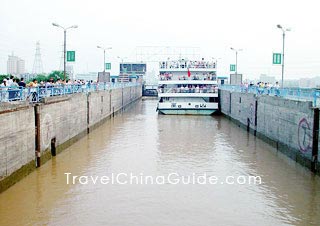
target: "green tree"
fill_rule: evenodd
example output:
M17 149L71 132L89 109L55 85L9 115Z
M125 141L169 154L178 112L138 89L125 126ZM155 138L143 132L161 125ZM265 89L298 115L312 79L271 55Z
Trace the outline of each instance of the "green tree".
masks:
M39 74L39 76L38 74L36 78L38 82L45 81L47 80L47 76L44 74Z
M6 74L1 74L0 77L0 83L2 83L4 79L6 79L10 77L10 75Z
M29 83L29 82L33 81L34 78L35 79L39 82L48 80L47 79L47 76L44 74L39 74L37 75L32 79L29 79L27 82Z
M64 72L62 71L53 71L48 75L48 79L49 79L51 78L55 80L53 81L57 81L57 79L61 78L59 79L64 80ZM70 79L69 78L68 74L66 74L66 80Z
M47 74L40 74L36 75L33 79L29 79L27 82L29 83L30 82L34 79L35 79L39 82L43 81L45 82L50 79L52 79L56 82L59 79L63 80L64 79L64 75L63 71L59 71L55 70L50 73L46 75ZM69 78L68 74L66 74L66 80L70 79Z

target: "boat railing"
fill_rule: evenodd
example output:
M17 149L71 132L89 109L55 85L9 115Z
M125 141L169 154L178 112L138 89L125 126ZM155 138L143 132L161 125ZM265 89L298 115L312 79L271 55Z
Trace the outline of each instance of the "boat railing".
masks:
M168 75L170 76L164 75L160 75L159 78L160 81L182 81L186 80L191 81L215 81L217 80L215 76L208 77L204 76L195 76L189 77L187 76L175 77Z
M158 91L160 93L218 93L218 89L217 87L207 88L187 88L180 87L182 88L159 88Z
M162 61L164 62L160 62L159 65L160 69L199 69L216 69L216 62L202 61L181 61L183 62L175 61Z

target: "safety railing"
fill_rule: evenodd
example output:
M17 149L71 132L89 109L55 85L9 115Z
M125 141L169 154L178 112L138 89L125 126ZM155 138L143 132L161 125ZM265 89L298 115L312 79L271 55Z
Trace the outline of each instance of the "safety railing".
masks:
M253 93L257 95L268 95L277 96L289 99L298 100L303 100L312 101L314 107L319 106L320 106L320 100L319 102L320 94L320 89L312 88L283 88L283 89L275 87L263 87L263 88L255 86L251 86L231 85L220 85L219 89L232 91L236 92Z
M189 88L185 87L187 88L160 88L158 89L159 93L218 93L218 88Z
M216 62L204 61L162 61L164 62L160 62L159 65L160 69L188 69L186 68L193 69L216 69Z
M169 75L160 75L159 78L160 81L181 81L185 80L200 81L215 81L217 80L215 76L207 77L209 76L194 76L190 77L186 76L181 76L181 77Z
M0 87L0 102L22 101L37 102L46 97L67 95L77 93L86 93L105 90L109 90L114 89L141 85L138 83L91 83L93 84L87 83L89 84L76 84L68 85L70 84L62 85L52 85L33 87L29 87L25 88L21 87Z

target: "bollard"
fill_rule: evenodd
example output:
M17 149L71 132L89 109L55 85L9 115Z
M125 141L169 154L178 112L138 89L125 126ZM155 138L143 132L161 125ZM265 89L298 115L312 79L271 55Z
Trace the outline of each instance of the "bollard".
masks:
M232 106L231 107L232 103L232 99L231 94L233 93L229 92L229 109L228 110L229 116L231 116L231 112Z
M51 152L52 156L56 156L56 138L52 138L54 139L51 139Z
M41 106L37 105L34 107L35 111L35 149L36 147L35 153L36 167L40 167L41 165L40 156L41 158L41 152L40 141L41 143L40 136L40 107Z
M87 133L90 133L90 127L89 129L90 123L90 102L89 97L90 99L90 93L85 94L87 95Z
M256 136L257 130L257 121L258 123L257 119L258 113L257 115L258 109L258 102L256 99L255 104L255 114L254 112L255 116L254 125L255 127L254 132L254 136Z
M319 131L319 108L314 108L314 114L313 131L313 137L312 154L311 171L315 173L316 172L317 172L318 153L318 149Z
M124 105L123 97L123 94L124 88L122 87L121 91L122 89L122 109Z
M109 111L111 115L112 105L112 99L111 90L110 92L109 96L110 94L109 101Z

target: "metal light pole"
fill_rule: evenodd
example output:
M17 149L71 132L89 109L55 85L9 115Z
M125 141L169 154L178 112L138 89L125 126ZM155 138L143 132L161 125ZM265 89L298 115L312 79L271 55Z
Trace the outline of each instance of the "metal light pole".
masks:
M66 80L66 32L68 29L75 28L79 28L77 27L79 26L75 25L65 28L56 23L52 23L52 25L63 29L64 31L64 80Z
M105 54L106 50L112 49L112 47L105 48L100 46L97 46L97 48L99 48L103 50L104 54L103 69L104 67L103 71L103 75L105 78L105 71L106 67L105 62Z
M122 69L121 67L122 71L123 74L123 65L124 59L127 59L127 57L123 57L117 56L117 58L121 60Z
M290 31L290 29L289 28L285 28L279 24L278 23L277 28L278 28L282 30L283 36L282 34L283 38L283 42L282 57L282 77L281 88L283 88L284 82L284 56L285 40L285 35L286 31Z
M238 68L238 64L237 60L238 56L238 52L242 51L242 49L236 49L232 47L230 49L234 51L235 51L236 55L236 72L235 70L236 77L238 73L237 72Z

